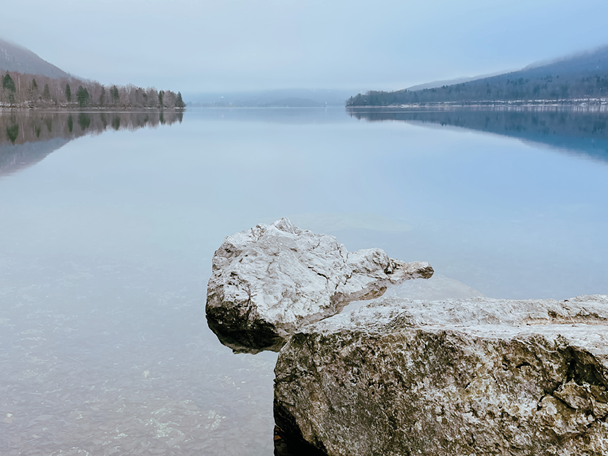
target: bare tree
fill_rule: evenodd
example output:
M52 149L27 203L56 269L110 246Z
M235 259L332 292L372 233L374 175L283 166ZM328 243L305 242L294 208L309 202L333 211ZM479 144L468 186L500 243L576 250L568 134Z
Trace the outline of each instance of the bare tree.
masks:
M53 79L42 75L27 75L16 72L7 72L4 76L0 76L0 106L27 107L48 107L52 105L58 108L78 108L76 107L127 109L170 109L181 108L181 101L175 93L169 90L163 91L158 91L154 88L143 88L132 85L122 86L112 85L108 90L101 84L95 81L85 81L74 78ZM76 95L76 88L81 88L79 99ZM40 87L44 88L41 94Z

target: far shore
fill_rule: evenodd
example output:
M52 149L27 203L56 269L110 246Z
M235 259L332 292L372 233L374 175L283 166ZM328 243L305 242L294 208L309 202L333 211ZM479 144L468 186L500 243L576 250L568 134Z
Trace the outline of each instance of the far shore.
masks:
M379 105L347 105L346 108L475 108L479 107L506 108L514 107L553 108L567 107L590 108L599 108L603 111L608 111L608 98L579 98L575 99L539 100L502 100L447 102L434 102L401 104Z
M149 111L157 112L158 111L184 112L187 108L178 108L172 107L168 108L152 107L146 107L128 106L124 107L120 106L103 107L97 106L87 106L83 107L75 106L65 106L59 105L39 106L7 105L0 103L0 112L5 111L31 111L68 112L84 112L88 111L103 112L126 112Z

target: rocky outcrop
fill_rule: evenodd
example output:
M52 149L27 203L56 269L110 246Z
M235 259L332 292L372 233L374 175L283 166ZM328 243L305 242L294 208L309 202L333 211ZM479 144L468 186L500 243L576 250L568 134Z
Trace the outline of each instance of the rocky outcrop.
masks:
M338 315L308 326L292 337L280 353L275 371L275 419L282 435L294 441L300 439L332 456L395 455L608 455L608 296L580 296L566 301L544 300L518 301L474 298L428 302L386 296L352 313Z
M287 337L303 326L337 314L351 301L381 297L389 284L397 284L411 278L430 278L434 271L426 262L406 263L389 258L381 249L367 249L349 253L333 236L315 234L296 227L285 218L270 225L261 225L228 237L213 257L212 274L208 284L206 312L209 325L223 343L237 351L278 350L284 343Z

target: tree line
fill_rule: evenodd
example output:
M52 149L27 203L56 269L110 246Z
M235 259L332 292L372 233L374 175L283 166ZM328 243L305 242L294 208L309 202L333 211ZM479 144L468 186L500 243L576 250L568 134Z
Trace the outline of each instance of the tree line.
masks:
M502 75L459 84L444 86L436 88L411 91L406 89L392 92L372 91L349 98L346 103L347 106L383 106L409 104L445 103L443 102L470 104L477 102L508 101L523 101L542 100L557 102L575 99L608 97L608 73L598 73L593 74L585 73L561 75L548 75L541 77L517 77L513 74Z
M94 81L86 81L75 78L65 78L55 79L40 75L32 75L15 72L7 72L1 77L0 92L0 107L8 107L31 108L35 107L48 108L78 108L123 109L144 108L167 109L184 109L185 105L180 92L176 93L170 90L162 90L158 91L154 88L143 88L132 85L122 86L106 86Z

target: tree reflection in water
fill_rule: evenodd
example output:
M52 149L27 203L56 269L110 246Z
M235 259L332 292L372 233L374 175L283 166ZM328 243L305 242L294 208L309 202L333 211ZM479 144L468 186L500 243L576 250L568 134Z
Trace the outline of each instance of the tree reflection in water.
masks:
M349 116L373 122L384 121L397 121L429 126L433 124L464 128L512 137L567 151L590 158L608 161L608 110L596 108L559 108L555 107L539 108L517 107L519 108L457 108L441 109L433 108L412 110L403 108L348 108Z
M111 128L115 130L126 129L132 131L142 128L155 128L161 125L171 125L177 122L182 122L183 112L172 111L165 113L161 111L139 112L81 112L77 113L28 111L22 112L14 111L4 114L0 113L0 176L11 174L28 167L38 162L54 151L75 139L90 134L100 134Z

